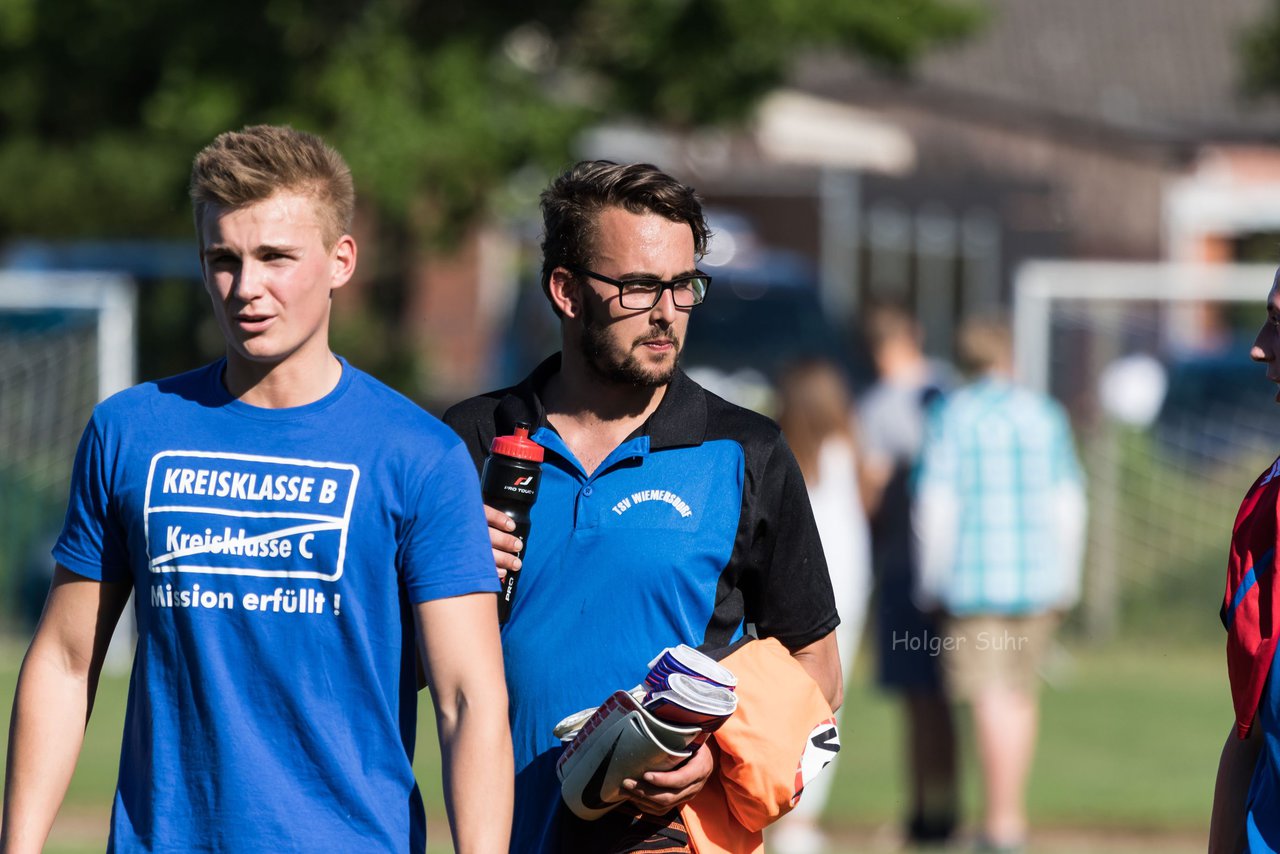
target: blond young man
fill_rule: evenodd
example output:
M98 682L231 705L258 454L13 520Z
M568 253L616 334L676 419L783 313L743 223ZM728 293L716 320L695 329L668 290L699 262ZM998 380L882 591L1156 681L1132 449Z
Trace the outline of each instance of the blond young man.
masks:
M412 769L416 711L415 648L424 664L437 714L446 800L457 851L506 851L512 788L512 762L493 592L497 589L476 479L463 445L438 420L329 351L330 297L356 270L357 246L350 233L355 191L342 156L314 136L285 127L258 126L220 135L195 158L190 184L204 278L227 355L207 367L125 391L96 407L77 454L66 524L54 550L55 579L19 679L12 720L4 805L3 850L15 854L42 848L75 765L108 639L132 591L139 630L108 848L117 851L423 851L425 815Z

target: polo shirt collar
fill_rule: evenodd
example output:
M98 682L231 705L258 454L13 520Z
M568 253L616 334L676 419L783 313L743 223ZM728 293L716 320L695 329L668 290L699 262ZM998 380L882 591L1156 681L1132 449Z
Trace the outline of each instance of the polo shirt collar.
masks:
M644 426L650 438L650 448L655 449L699 445L705 440L707 417L707 392L678 368L661 402Z
M707 395L704 389L685 374L678 368L659 406L633 436L648 436L650 450L699 445L705 440L707 416ZM499 435L511 434L517 422L529 422L533 431L547 424L546 411L540 396L547 383L561 368L561 354L557 353L544 360L519 384L511 389L500 402L495 413L495 425Z

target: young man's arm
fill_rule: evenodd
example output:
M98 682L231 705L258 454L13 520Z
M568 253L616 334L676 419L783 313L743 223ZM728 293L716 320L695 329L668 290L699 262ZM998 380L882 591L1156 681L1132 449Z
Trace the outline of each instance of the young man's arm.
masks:
M1224 745L1217 775L1211 817L1208 848L1209 854L1237 854L1246 850L1246 800L1258 756L1264 740L1256 719L1248 737L1242 740L1237 737L1234 722Z
M8 854L41 851L72 775L82 742L104 658L113 632L131 590L129 583L106 583L84 578L59 565L42 615L19 675L11 720L0 849Z
M924 612L936 611L944 607L956 560L962 516L962 499L958 485L960 458L955 432L949 425L944 410L934 410L925 427L925 439L916 476L911 518L917 565L912 594L915 605Z
M792 652L792 656L818 685L832 710L838 710L843 701L843 680L842 667L834 631L812 643Z
M445 799L456 853L486 852L504 854L508 851L514 794L514 764L508 718L508 705L494 596L486 592L423 602L416 606L420 654L436 711Z

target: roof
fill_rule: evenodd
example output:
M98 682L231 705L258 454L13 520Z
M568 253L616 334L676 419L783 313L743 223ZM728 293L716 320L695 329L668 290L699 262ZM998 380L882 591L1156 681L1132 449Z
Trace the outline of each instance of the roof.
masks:
M912 71L905 86L895 85L858 64L828 56L811 59L800 68L797 82L808 90L848 99L868 84L890 85L902 94L911 94L1018 115L1078 122L1144 137L1192 141L1208 138L1256 138L1280 132L1280 98L1251 99L1242 93L1241 37L1268 15L1269 0L987 0L990 18L970 40L928 52Z

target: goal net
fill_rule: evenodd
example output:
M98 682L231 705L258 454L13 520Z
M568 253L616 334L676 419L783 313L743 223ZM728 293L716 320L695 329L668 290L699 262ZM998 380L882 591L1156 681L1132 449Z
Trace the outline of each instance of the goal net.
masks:
M60 529L65 511L70 473L79 437L97 401L133 383L135 294L132 281L112 275L0 272L0 619L8 630L27 629L44 599L52 569L49 552Z
M1102 638L1118 631L1180 636L1220 632L1215 615L1222 595L1229 535L1239 501L1254 478L1271 464L1280 450L1280 412L1271 401L1277 389L1266 381L1264 368L1249 361L1249 345L1263 319L1265 299L1275 268L1261 265L1193 265L1035 261L1019 270L1015 291L1015 347L1019 375L1030 385L1053 395L1069 409L1089 483L1089 534L1082 615L1087 634Z

